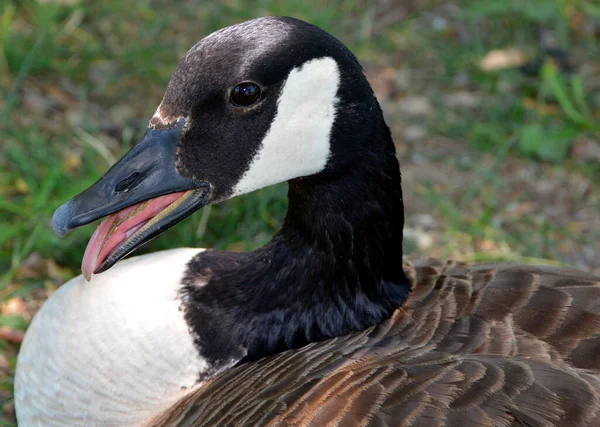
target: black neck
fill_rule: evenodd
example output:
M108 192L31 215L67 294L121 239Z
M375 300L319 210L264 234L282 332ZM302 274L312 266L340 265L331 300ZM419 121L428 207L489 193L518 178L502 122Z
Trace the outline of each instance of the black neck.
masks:
M337 170L335 174L321 175L289 181L289 209L282 228L267 245L250 253L234 253L210 251L199 254L190 264L184 287L187 320L198 333L197 345L204 356L213 361L223 361L247 351L246 360L251 360L291 348L365 329L391 316L394 310L403 304L410 291L410 284L402 269L402 230L404 221L400 173L389 131L384 125L377 141L356 160ZM199 281L208 283L198 287Z

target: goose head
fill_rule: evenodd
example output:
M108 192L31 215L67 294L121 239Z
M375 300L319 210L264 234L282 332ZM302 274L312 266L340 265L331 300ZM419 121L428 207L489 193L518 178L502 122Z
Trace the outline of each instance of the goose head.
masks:
M314 26L292 18L261 18L223 29L203 39L190 50L178 66L143 138L95 184L60 207L54 214L53 225L57 234L64 235L73 229L109 215L98 228L89 243L82 265L83 274L89 280L92 274L105 271L130 252L200 208L277 183L309 176L334 174L360 158L362 150L357 146L372 127L368 112L379 107L355 57L341 42Z
M403 215L399 168L392 139L375 96L355 56L337 39L315 26L292 18L273 17L256 19L217 31L197 43L180 62L141 140L96 183L58 208L53 217L53 227L59 236L106 216L89 241L82 264L83 276L76 277L53 294L31 323L19 356L15 385L16 412L22 425L135 425L147 422L187 392L235 364L365 328L386 319L406 298L411 287L400 266ZM281 231L264 247L243 255L184 248L117 261L201 207L288 180L289 209Z

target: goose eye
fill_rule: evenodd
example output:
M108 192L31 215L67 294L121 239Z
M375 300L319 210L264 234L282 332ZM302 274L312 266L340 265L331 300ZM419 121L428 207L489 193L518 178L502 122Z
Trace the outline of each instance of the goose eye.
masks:
M234 87L230 95L231 102L237 106L247 107L252 105L259 99L260 95L260 89L258 85L248 82L238 84Z

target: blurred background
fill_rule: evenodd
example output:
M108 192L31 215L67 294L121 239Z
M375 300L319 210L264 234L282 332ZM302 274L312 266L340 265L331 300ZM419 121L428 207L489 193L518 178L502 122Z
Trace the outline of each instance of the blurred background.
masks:
M405 253L466 260L565 264L600 274L600 5L597 0L342 0L172 1L132 0L1 0L0 11L0 426L13 425L12 378L19 341L31 317L46 297L68 279L80 273L81 256L94 227L85 227L61 240L54 235L49 222L54 208L91 184L141 136L161 97L177 62L195 42L212 31L260 15L292 15L318 25L341 39L358 55L381 102L394 135L402 168L406 212ZM264 244L279 227L286 209L285 183L203 210L144 247L139 253L181 246L200 246L242 251Z

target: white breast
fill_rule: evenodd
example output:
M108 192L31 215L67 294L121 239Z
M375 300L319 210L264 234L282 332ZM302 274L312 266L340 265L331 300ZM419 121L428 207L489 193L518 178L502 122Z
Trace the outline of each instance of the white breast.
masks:
M196 349L181 310L177 292L186 264L201 249L175 249L132 258L121 262L106 272L93 277L88 284L81 275L70 281L53 294L35 317L28 330L19 355L15 381L15 400L18 420L20 426L40 426L63 425L75 426L140 425L179 399L195 385L200 371L206 370L206 361L202 359Z

